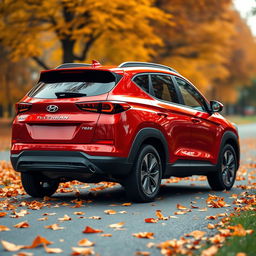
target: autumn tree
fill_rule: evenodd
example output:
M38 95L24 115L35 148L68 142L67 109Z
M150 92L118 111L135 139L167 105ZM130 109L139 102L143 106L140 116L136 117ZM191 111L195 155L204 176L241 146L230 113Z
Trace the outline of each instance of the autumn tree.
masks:
M210 91L213 84L213 80L226 78L229 74L229 70L225 66L228 60L230 52L230 47L232 43L232 37L235 32L230 14L232 4L232 0L188 0L184 1L176 0L158 0L156 3L158 8L165 9L173 18L174 26L169 29L162 25L158 25L156 29L164 42L163 46L159 48L159 55L154 56L154 60L172 66L176 69L181 71L184 76L188 77L204 92Z
M23 62L24 63L18 62L14 62L10 60L7 50L0 44L0 71L1 69L0 76L0 116L8 117L13 115L14 109L13 103L16 102L22 98L28 89L32 87L31 80L31 69L27 61Z
M62 55L62 62L84 61L88 56L92 48L96 51L101 51L101 42L104 42L104 47L115 49L117 44L122 51L123 59L129 57L134 58L148 59L153 52L152 45L161 45L161 39L155 34L151 24L163 23L167 26L171 25L169 21L170 16L152 4L152 0L73 0L4 0L0 2L0 24L1 28L0 37L3 41L3 43L8 49L13 60L18 60L21 58L32 58L41 66L47 69L52 65L42 57L50 55L48 49L55 48L54 54L59 53ZM123 45L130 45L129 50L122 48ZM94 47L98 42L98 48Z
M5 49L5 54L14 62L31 59L45 69L56 66L63 62L83 62L97 59L106 64L118 64L123 61L131 60L159 62L174 67L198 86L202 91L212 98L216 98L225 102L232 103L236 98L236 88L249 82L256 72L253 56L255 56L255 41L247 26L233 7L232 0L153 0L50 0L1 0L0 5L0 40Z
M225 102L230 104L235 103L238 96L239 90L235 90L243 87L252 85L253 81L256 77L256 64L255 60L256 52L256 42L254 37L252 33L245 20L241 18L238 12L233 11L232 15L232 19L234 25L235 33L232 38L232 43L230 49L230 53L227 59L226 68L229 72L228 76L224 79L215 81L215 85L217 97L221 100Z

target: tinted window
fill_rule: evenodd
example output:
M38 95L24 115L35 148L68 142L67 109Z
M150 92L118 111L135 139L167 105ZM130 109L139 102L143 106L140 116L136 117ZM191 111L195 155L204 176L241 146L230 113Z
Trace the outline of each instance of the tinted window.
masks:
M204 100L201 96L196 90L195 88L188 83L182 79L176 77L176 80L178 84L178 86L182 95L184 102L185 105L189 106L198 110L204 110Z
M111 72L105 71L76 70L72 71L55 71L42 73L39 81L37 85L30 91L29 96L37 98L58 98L63 97L67 98L76 97L93 96L103 94L108 92L116 85L117 79Z
M153 75L155 74L151 75L152 85L155 97L166 101L174 102L178 102L177 95L171 77L166 75Z
M149 93L149 82L148 75L139 75L135 77L133 81L140 87L145 91Z

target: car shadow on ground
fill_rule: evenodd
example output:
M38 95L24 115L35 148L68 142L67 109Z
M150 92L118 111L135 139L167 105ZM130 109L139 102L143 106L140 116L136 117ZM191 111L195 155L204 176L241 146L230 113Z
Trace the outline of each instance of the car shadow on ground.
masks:
M116 185L115 187L105 189L100 191L88 191L88 189L79 189L79 196L75 192L67 193L58 193L54 194L51 198L47 199L51 204L59 204L66 203L75 205L77 201L82 200L84 201L83 205L86 205L87 203L101 205L120 205L120 206L124 203L130 202L126 195L124 188L120 185ZM160 189L158 196L156 200L157 201L168 199L168 201L173 200L177 201L177 196L191 196L195 195L195 196L199 193L203 194L206 193L208 194L211 190L208 186L199 185L195 186L186 185L168 184L169 185L164 184ZM26 201L30 202L36 200L40 202L46 201L38 198L32 198L26 195L25 196L17 199L19 201Z

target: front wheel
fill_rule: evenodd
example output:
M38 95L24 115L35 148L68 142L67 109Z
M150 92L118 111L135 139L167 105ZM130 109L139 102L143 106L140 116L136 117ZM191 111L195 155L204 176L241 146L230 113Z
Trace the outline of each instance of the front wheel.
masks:
M132 200L138 202L149 202L154 200L158 193L160 188L162 173L162 166L160 157L157 151L153 146L149 145L143 145L140 150L137 159L133 165L131 173L129 177L125 181L125 187L128 197Z
M58 188L59 184L59 180L55 180L49 179L41 175L28 173L21 173L21 179L23 187L27 193L29 195L33 197L39 197L50 196L55 193Z
M230 190L232 187L235 181L237 168L237 159L236 154L234 149L230 144L226 144L221 150L217 166L217 171L208 175L207 177L210 187L214 190L220 191L223 190Z

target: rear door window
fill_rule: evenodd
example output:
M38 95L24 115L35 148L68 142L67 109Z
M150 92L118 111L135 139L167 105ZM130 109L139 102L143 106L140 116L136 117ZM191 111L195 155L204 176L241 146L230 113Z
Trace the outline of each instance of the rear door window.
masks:
M151 77L153 92L155 97L162 100L171 102L178 103L178 99L174 84L173 83L171 76L165 75L152 74Z
M67 71L56 70L48 72L42 73L39 81L37 85L30 91L29 97L50 99L59 98L68 98L79 97L94 96L106 93L110 91L116 84L120 79L119 75L113 73L108 71L92 70L69 70Z

